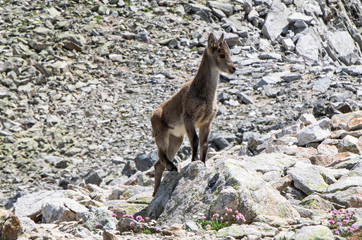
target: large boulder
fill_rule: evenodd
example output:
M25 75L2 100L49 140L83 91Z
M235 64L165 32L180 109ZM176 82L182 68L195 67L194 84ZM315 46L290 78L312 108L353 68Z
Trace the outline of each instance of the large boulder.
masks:
M353 39L350 34L346 31L337 31L335 32L328 32L327 37L329 45L329 53L334 60L338 59L347 65L351 65L355 63L358 59L357 50Z
M314 33L314 31L310 31L305 34L299 37L298 41L296 45L296 52L302 56L313 61L318 61L319 59L319 52L321 47L320 40L317 34Z
M59 220L62 221L69 221L78 220L88 212L88 209L84 206L78 203L76 200L81 200L90 199L89 197L80 193L76 191L70 190L62 190L60 191L42 191L26 195L18 199L14 206L15 214L18 218L24 217L28 217L37 222L41 221L49 223Z
M331 240L335 239L332 232L328 227L320 225L316 225L318 226L307 226L303 227L296 232L293 238L294 239L299 240L318 239Z
M234 157L230 157L217 158L209 160L207 169L200 161L193 162L182 169L181 173L172 173L172 175L166 175L165 179L162 183L154 199L150 204L147 210L148 215L159 220L164 223L169 224L185 222L204 215L209 217L216 213L224 215L225 207L231 208L240 212L245 216L247 224L253 222L256 218L263 219L283 218L285 219L299 217L297 212L285 198L281 196L279 192L268 183L263 180L261 175L254 171L246 169L242 164L241 160Z

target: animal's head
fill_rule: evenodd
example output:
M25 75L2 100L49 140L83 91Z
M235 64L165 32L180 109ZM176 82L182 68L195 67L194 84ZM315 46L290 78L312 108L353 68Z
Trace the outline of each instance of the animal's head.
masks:
M210 33L208 38L208 42L207 49L209 55L214 59L216 67L217 67L219 71L227 73L232 74L236 71L234 64L231 59L231 52L229 47L225 41L224 38L224 32L218 40L215 38L213 33Z

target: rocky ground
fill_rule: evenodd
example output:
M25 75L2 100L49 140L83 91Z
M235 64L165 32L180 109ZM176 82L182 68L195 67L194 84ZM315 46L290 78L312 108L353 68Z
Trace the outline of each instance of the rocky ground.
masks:
M325 211L329 208L358 208L356 216L361 216L362 198L361 180L362 130L361 122L362 96L362 5L360 1L326 0L315 1L282 0L168 1L129 1L115 0L93 1L0 1L0 205L4 210L1 216L21 222L21 229L15 232L26 238L45 238L51 231L53 239L72 238L98 238L139 239L212 239L229 237L251 239L302 239L303 231L314 232L306 227L321 227L331 240L336 235L327 228ZM233 75L221 75L218 93L218 114L213 123L210 146L208 170L189 163L190 149L187 138L175 160L185 169L194 168L209 182L195 182L186 170L176 175L169 174L162 186L169 190L152 200L152 166L157 158L149 118L155 108L195 75L209 32L219 35L224 31L238 71ZM244 213L249 221L237 234L201 231L194 223L199 215L211 216L231 204ZM120 222L123 213L134 214L146 208L148 215L159 218L159 232L152 235L142 235L122 230ZM213 173L225 174L219 159L246 170L259 186L230 189L230 183L222 177L212 181ZM291 215L284 215L268 204L265 212L256 199L243 206L241 196L246 199L252 190L261 189L257 198L264 199L263 191L276 196L276 202L285 202ZM180 201L187 198L178 186L184 186L188 181L204 189L188 189L209 200L198 204ZM220 192L202 193L211 180ZM305 207L304 202L324 202L312 207ZM240 186L246 181L235 176ZM282 215L281 224L272 223ZM4 209L14 209L15 217ZM258 228L271 228L268 234ZM104 222L97 222L99 216L104 216ZM185 208L175 211L181 203ZM284 219L298 219L292 223ZM218 208L209 207L214 202ZM266 183L271 189L262 188Z

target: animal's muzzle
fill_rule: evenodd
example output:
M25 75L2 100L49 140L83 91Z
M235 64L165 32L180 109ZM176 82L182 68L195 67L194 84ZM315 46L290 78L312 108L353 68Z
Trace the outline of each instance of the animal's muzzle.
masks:
M237 69L233 66L230 66L228 69L231 74L233 74L236 70Z

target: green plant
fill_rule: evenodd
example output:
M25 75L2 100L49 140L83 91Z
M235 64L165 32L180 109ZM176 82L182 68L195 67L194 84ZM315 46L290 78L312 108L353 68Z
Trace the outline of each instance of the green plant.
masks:
M218 230L232 225L233 224L241 224L245 222L246 220L243 214L239 213L238 210L233 211L231 208L225 207L225 214L223 215L222 216L216 213L212 216L212 218L208 220L206 216L204 216L200 219L197 221L201 226L203 229L208 230Z

